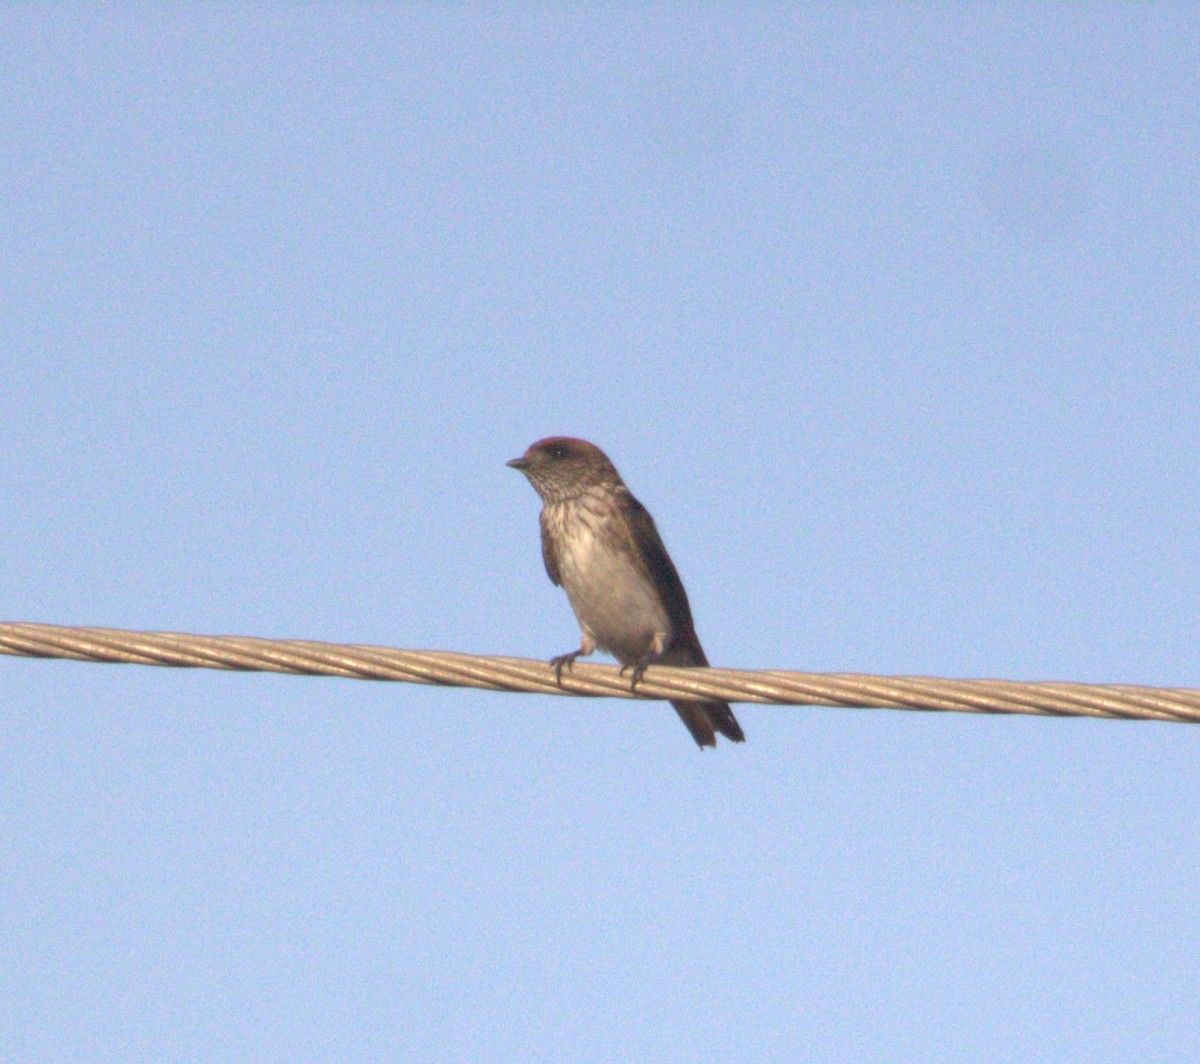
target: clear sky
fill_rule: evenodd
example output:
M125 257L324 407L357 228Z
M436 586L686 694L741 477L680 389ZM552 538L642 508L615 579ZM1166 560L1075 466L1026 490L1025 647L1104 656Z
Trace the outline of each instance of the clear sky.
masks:
M579 643L569 605L541 570L534 492L503 463L542 435L577 434L602 445L655 517L687 585L708 657L725 666L1200 686L1200 13L1195 5L236 5L6 5L0 11L0 619L317 639L548 658ZM1200 727L740 706L748 743L700 753L666 705L0 658L0 1057L6 1060L1163 1061L1191 1058L1200 1039Z

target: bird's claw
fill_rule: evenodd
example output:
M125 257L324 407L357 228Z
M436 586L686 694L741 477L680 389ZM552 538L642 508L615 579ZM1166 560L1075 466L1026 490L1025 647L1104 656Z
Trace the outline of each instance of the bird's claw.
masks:
M638 684L641 680L648 666L648 662L643 660L622 665L618 674L623 676L627 669L631 671L631 691L635 691Z
M573 664L575 659L582 655L582 651L579 650L572 652L556 656L550 659L549 665L555 670L556 683L560 688L562 685L561 675L565 666L569 671L573 671Z

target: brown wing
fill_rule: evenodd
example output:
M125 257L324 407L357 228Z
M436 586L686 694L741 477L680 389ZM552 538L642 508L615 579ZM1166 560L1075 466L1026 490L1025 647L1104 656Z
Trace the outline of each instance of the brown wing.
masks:
M628 498L630 505L626 510L634 546L634 557L639 563L644 562L652 581L662 596L668 614L675 630L673 645L693 645L697 659L686 664L707 665L695 634L693 621L685 589L674 565L668 554L651 516L642 504L630 494Z
M674 638L664 657L664 664L684 666L707 666L708 662L695 630L686 592L649 512L630 494L629 525L637 548L636 554L644 559L655 584L659 588L675 630ZM734 742L744 742L745 736L728 703L723 701L694 701L672 700L672 704L700 747L715 745L715 730Z
M548 575L554 585L561 586L561 578L553 544L553 539L548 531L546 514L543 508L540 518L541 544L544 564Z

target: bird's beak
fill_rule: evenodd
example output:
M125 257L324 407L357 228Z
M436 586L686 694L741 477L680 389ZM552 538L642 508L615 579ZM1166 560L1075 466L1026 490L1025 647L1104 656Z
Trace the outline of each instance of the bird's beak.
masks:
M508 467L523 471L529 467L530 463L529 459L524 456L510 460L506 464Z

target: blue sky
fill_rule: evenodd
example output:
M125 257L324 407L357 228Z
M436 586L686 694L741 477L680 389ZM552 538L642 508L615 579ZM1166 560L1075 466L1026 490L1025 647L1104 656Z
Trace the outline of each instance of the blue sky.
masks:
M0 10L0 503L2 619L332 640L546 658L577 646L578 626L540 566L534 492L503 463L546 434L583 435L605 448L654 515L687 584L707 654L716 665L1197 686L1200 415L1200 21L1191 5L635 6L6 6ZM30 1060L1176 1060L1200 1041L1196 801L1200 730L1183 726L741 706L748 743L700 753L667 706L336 681L0 659L0 1057Z

